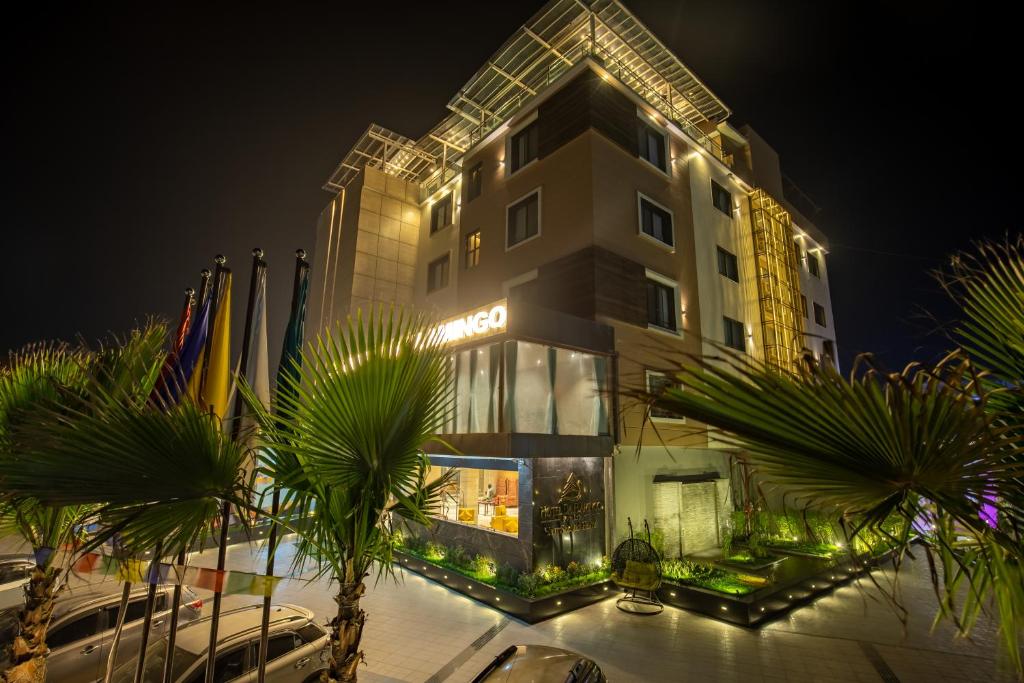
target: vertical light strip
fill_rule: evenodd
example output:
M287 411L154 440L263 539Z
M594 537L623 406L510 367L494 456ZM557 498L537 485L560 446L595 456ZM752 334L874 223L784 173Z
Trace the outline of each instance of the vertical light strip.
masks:
M755 189L750 195L752 233L765 358L767 365L784 372L797 371L803 345L802 319L799 313L799 280L793 243L793 231L789 213L769 195L761 189Z

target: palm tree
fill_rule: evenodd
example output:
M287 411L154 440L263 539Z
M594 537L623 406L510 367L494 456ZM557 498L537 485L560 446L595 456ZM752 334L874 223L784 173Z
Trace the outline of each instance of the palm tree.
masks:
M303 351L294 373L283 375L271 413L261 406L249 390L242 390L262 426L263 468L286 492L286 504L311 515L302 525L294 563L299 568L312 559L320 574L337 582L337 614L331 621L331 660L325 681L354 683L362 656L360 645L366 615L359 603L366 590L364 581L375 568L380 576L392 576L393 532L390 521L392 512L426 524L445 481L426 483L430 465L420 446L440 430L450 406L449 365L439 332L424 319L400 311L378 311L325 334Z
M892 517L903 520L902 533L889 539L901 556L916 533L940 575L932 577L941 612L966 635L990 604L998 615L1003 648L1018 673L1024 675L1021 651L1024 620L1024 449L1024 263L1020 241L1000 247L985 245L973 256L960 255L942 280L963 309L963 320L954 330L961 347L932 368L913 364L897 374L874 370L869 357L860 358L847 379L829 365L810 362L791 376L723 352L723 358L691 360L677 369L681 386L643 397L652 405L707 424L721 432L720 438L744 450L762 479L789 492L806 505L832 514L854 538L867 533L886 535L881 524ZM981 510L991 504L999 520L995 525Z
M241 475L250 456L244 447L227 437L217 421L189 399L173 407L151 404L151 391L162 364L164 334L161 326L149 326L95 352L76 351L77 385L71 389L61 384L52 394L26 398L0 450L0 499L12 509L31 509L31 505L54 510L68 510L69 526L81 522L82 511L88 511L100 527L79 549L83 551L94 549L116 534L123 553L128 557L161 547L161 554L172 554L193 547L210 528L210 522L220 516L222 502L249 504L249 484Z
M37 563L26 589L26 602L18 614L19 633L7 647L7 668L2 674L2 681L35 681L45 679L46 633L56 596L63 587L62 571L68 559L67 549L77 538L77 525L88 510L78 506L46 506L33 498L0 501L0 535L18 535L30 545ZM31 406L54 400L62 393L84 385L86 354L62 344L32 345L10 355L7 365L0 369L0 452L11 448L13 433L29 414Z

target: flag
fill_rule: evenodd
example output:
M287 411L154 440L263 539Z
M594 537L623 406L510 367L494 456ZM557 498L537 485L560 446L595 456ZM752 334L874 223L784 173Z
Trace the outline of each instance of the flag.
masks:
M254 573L239 571L231 571L228 574L223 593L226 595L244 593L250 593L256 576Z
M285 377L295 378L298 373L298 365L301 361L301 350L304 338L304 328L309 278L309 267L303 269L300 281L290 314L277 373L276 383L278 392L283 390L287 391L288 383L282 381Z
M201 368L206 362L206 372L193 373L189 383L189 390L204 409L212 409L213 413L222 419L226 417L228 405L228 393L230 382L230 335L231 289L232 276L230 271L225 270L217 304L216 315L210 333L212 337L209 347L210 357L206 360L204 351L196 365Z
M180 349L170 354L168 358L169 369L165 367L166 375L162 375L162 380L157 386L151 399L161 401L169 405L176 404L185 389L189 385L196 366L202 367L199 362L205 346L208 328L210 299L208 295L200 306L198 312L185 337Z
M34 559L37 566L41 567L45 567L47 564L55 549L48 547L40 547L34 551Z
M268 349L266 289L267 281L267 272L264 268L260 270L254 301L252 324L250 332L250 346L248 362L243 375L253 390L256 396L264 406L269 406L270 400L270 387Z
M121 582L138 583L143 582L144 570L144 562L140 560L130 559L125 559L118 565L117 580Z

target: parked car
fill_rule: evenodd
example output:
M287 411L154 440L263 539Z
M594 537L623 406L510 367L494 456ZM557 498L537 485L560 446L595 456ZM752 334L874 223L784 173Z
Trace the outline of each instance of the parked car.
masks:
M580 654L558 648L536 645L512 645L502 652L482 671L473 679L472 683L607 683L607 679L596 663Z
M56 600L46 640L49 648L47 659L47 679L64 683L92 683L103 678L118 616L122 594L116 590L118 584L79 587L64 591ZM148 586L144 584L131 591L114 666L129 660L136 661L139 652ZM150 637L158 640L163 637L169 625L173 584L158 585ZM179 623L187 623L199 617L203 601L187 587L183 587L182 604L179 610Z
M320 679L320 673L327 668L330 654L328 634L314 622L314 613L306 608L288 604L272 605L268 644L268 658L265 679L267 683L311 683ZM214 677L215 683L249 683L257 680L257 673L262 615L262 605L250 605L221 612L218 628L218 641ZM210 617L203 617L178 630L173 656L172 680L176 683L203 683L209 647ZM161 683L167 647L166 638L152 644L147 651L143 683ZM129 662L120 666L112 676L113 683L132 683L137 662Z
M36 564L32 556L16 555L0 556L0 610L4 610L21 607L24 603L25 598L24 587L28 582Z

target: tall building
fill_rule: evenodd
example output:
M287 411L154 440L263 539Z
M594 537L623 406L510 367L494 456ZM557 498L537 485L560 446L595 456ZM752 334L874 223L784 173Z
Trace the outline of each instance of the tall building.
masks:
M432 445L430 456L437 470L457 469L434 535L521 569L599 558L627 533L627 520L651 522L668 555L692 554L717 546L729 527L735 486L733 455L695 425L657 412L648 419L630 393L673 382L672 364L743 353L782 372L791 372L807 351L829 363L837 355L827 276L827 239L796 205L804 203L781 174L778 155L753 129L732 127L729 108L641 22L616 0L552 0L513 34L452 98L445 118L417 140L371 124L323 186L333 197L318 220L310 314L313 329L324 328L359 308L396 303L429 310L445 321L455 369L456 408L445 442Z

